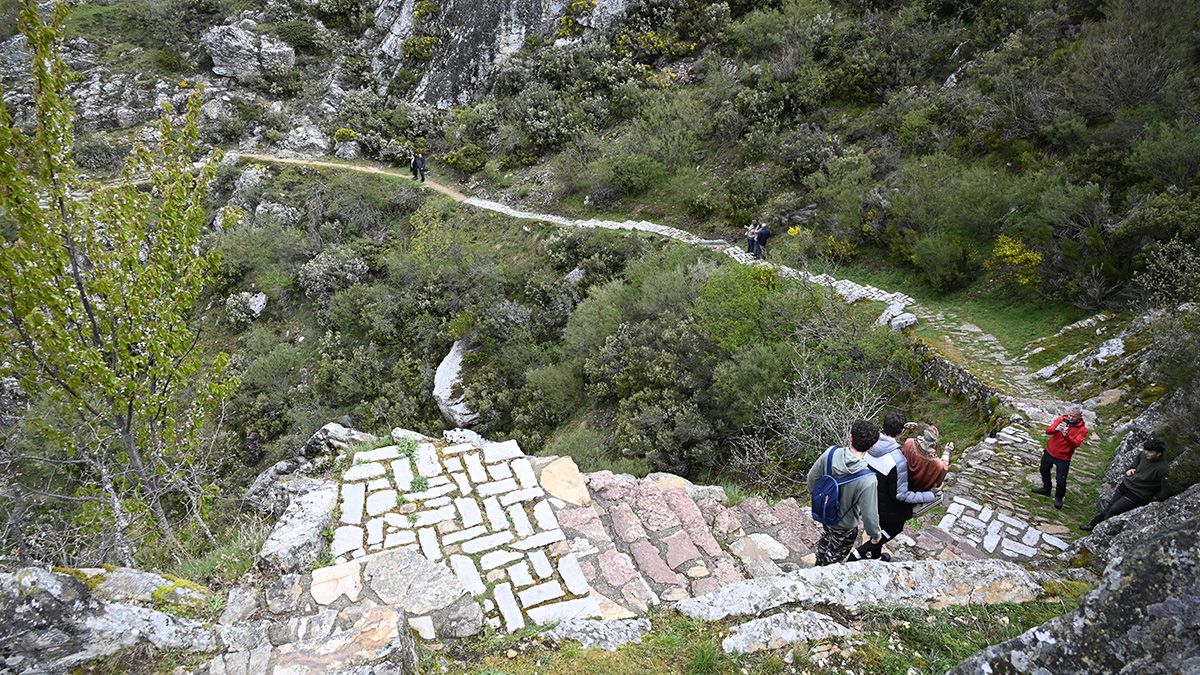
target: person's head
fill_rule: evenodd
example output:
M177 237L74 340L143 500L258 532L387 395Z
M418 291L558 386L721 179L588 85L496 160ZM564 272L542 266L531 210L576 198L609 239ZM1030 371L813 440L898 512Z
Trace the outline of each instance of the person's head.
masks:
M852 424L851 433L851 444L854 449L859 452L867 452L879 439L879 429L872 421L859 419Z
M882 431L884 435L895 437L899 435L903 430L907 422L906 416L899 412L892 411L886 414L883 421Z
M1083 420L1083 409L1081 405L1077 404L1073 404L1068 406L1064 415L1068 422L1076 423Z
M1142 445L1147 458L1151 461L1156 461L1162 458L1165 453L1165 443L1157 438L1151 438Z

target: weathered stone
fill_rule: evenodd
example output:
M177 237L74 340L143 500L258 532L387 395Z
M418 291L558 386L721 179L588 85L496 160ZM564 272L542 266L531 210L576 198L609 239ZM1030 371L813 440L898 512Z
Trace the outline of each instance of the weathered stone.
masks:
M343 484L342 491L341 521L346 524L361 525L366 493L365 485L360 484Z
M651 626L649 619L601 620L576 619L566 619L544 634L546 638L556 642L571 640L577 642L586 649L602 649L608 651L615 651L624 644L639 644L646 633L650 632Z
M380 477L385 475L386 471L382 464L375 462L360 464L353 466L343 474L342 479L347 482L368 480Z
M600 471L587 474L586 483L590 492L595 494L601 499L613 502L622 502L630 498L633 489L638 482L634 477L622 474L617 476L610 471Z
M290 643L278 648L273 672L277 675L307 675L311 673L335 672L385 659L398 666L401 672L417 672L415 645L404 613L394 608L378 606L367 609L351 628L323 639Z
M562 509L555 514L559 525L566 530L579 533L594 542L600 542L609 541L610 539L598 514L592 506Z
M258 593L252 586L238 585L231 588L227 597L224 609L218 622L223 625L231 625L247 619L254 615L258 609Z
M663 584L673 584L678 582L679 577L663 560L653 545L649 541L642 540L632 544L629 549L637 563L637 568L648 578L652 581Z
M297 611L303 604L304 589L300 582L300 575L292 573L284 575L266 584L263 593L268 610L276 614L287 614Z
M764 533L753 533L747 536L764 552L773 560L785 560L789 555L788 549L769 535Z
M1200 665L1200 643L1194 638L1200 625L1200 561L1194 553L1200 549L1200 516L1194 513L1159 530L1136 546L1130 546L1124 556L1114 558L1104 571L1099 586L1086 595L1078 609L1032 629L1018 637L985 650L959 664L951 673L962 675L977 673L1051 673L1067 675L1104 672L1141 673L1195 673Z
M534 623L541 624L564 621L577 618L600 618L600 612L598 604L592 597L578 599L538 606L527 609L527 614Z
M514 595L511 584L499 584L494 589L494 596L500 613L504 620L505 626L510 633L525 627L524 617Z
M433 392L433 396L446 420L455 427L468 427L479 417L463 401L461 390L460 380L465 348L463 341L459 340L453 343L451 349L439 364L435 372Z
M638 517L648 531L659 532L681 525L679 519L671 509L662 490L651 483L640 483L635 491Z
M314 601L321 605L330 605L344 594L352 602L357 601L362 591L363 586L360 574L361 563L350 562L328 567L315 569L312 573L310 592Z
M419 554L409 551L388 551L369 558L363 569L363 579L381 600L389 605L401 607L410 615L426 615L448 607L468 593L466 588L452 572L444 566L432 563Z
M1091 534L1076 542L1062 557L1069 560L1077 556L1082 550L1099 559L1101 565L1131 554L1145 542L1155 538L1158 534L1173 528L1200 511L1200 483L1163 502L1154 502L1109 519L1096 526Z
M288 481L289 487L296 486L303 491L293 494L286 509L259 551L258 558L261 565L283 572L295 572L310 569L326 548L326 542L322 533L330 526L337 497L337 487L333 483L303 478L303 484L298 480Z
M626 543L630 543L648 538L640 521L628 503L621 502L613 505L609 512L613 525L613 531L620 540Z
M542 471L539 480L541 487L550 495L574 505L580 506L589 504L591 500L584 477L579 471L573 459L569 457L562 457L548 464Z
M666 563L673 569L677 569L685 563L700 557L700 552L693 543L687 532L682 529L665 537L661 541L666 547Z
M841 637L853 635L851 630L827 615L808 610L786 612L760 619L753 620L730 629L730 636L722 640L722 649L729 654L751 653L766 650L779 649L795 642L823 640L832 637Z
M637 615L625 607L615 602L609 598L593 590L591 597L597 601L601 614L601 618L605 620L615 620L635 618Z
M761 548L755 540L748 536L732 542L729 550L741 560L747 572L753 577L758 578L779 575L782 571L769 554Z
M884 562L872 561L805 569L780 575L731 584L709 594L679 602L676 609L689 616L713 620L759 613L789 604L838 606L852 612L871 605L939 608L952 605L971 603L1027 602L1035 599L1041 594L1041 585L1031 573L1012 563L994 560L969 562L963 561Z

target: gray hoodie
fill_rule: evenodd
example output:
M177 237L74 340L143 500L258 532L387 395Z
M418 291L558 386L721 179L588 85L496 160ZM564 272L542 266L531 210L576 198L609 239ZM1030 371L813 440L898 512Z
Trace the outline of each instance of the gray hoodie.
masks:
M837 529L851 529L857 527L857 522L861 520L866 531L870 538L875 539L881 536L881 531L878 515L877 481L874 473L841 486L838 502L839 508L839 520L833 527ZM808 473L807 482L810 493L815 489L817 481L825 474L826 457L829 452L834 452L832 469L834 477L846 476L868 468L866 460L853 457L846 448L836 447L821 454Z

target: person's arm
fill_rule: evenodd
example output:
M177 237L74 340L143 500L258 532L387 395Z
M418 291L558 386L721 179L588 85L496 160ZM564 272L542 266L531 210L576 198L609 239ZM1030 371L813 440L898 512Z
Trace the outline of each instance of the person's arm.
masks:
M897 463L896 470L896 496L898 500L906 503L917 504L922 504L932 502L935 498L933 491L918 491L914 492L909 489L908 471L907 462L902 455L901 460Z
M825 459L825 453L822 453L813 464L808 473L807 478L807 484L810 494L815 490L816 484L824 473Z
M1051 424L1046 428L1045 432L1048 436L1057 433L1057 428L1059 424L1064 420L1063 416L1058 416L1060 417L1055 418Z
M1089 431L1086 426L1086 425L1082 423L1069 429L1066 435L1068 441L1073 449L1080 447L1083 443Z
M878 512L878 493L875 484L871 483L869 487L864 486L858 503L859 513L866 531L872 543L878 543L881 538L881 530ZM868 482L865 478L862 482Z

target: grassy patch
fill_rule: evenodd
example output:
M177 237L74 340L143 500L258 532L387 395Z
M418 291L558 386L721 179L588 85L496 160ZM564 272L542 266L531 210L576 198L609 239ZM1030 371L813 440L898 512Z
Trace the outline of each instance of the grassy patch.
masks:
M171 574L217 589L230 585L253 566L256 554L265 540L268 532L265 524L254 522L237 527L229 537L203 553L181 560L169 570Z
M919 396L906 399L901 406L894 406L902 410L911 421L925 422L938 427L941 444L953 442L956 448L961 450L980 441L987 433L987 426L972 405L931 388L922 390Z

